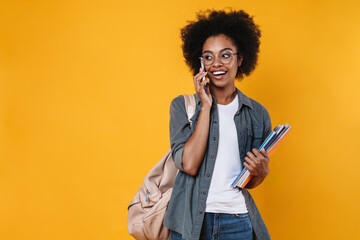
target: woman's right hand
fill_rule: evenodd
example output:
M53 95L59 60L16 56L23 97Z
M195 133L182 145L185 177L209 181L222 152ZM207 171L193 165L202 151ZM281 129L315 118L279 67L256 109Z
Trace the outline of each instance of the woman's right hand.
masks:
M194 76L194 81L195 89L197 93L200 98L202 105L200 113L198 116L196 127L190 137L186 142L183 148L182 163L183 171L188 174L192 176L196 176L204 157L206 150L208 141L210 122L210 116L212 101L212 97L209 90L209 86L204 87L208 80L202 81L202 78L208 74L201 69L200 69L199 73Z
M212 96L211 96L209 87L208 80L207 79L203 81L203 77L207 75L207 72L204 72L204 69L200 68L199 73L195 75L193 79L194 81L195 89L200 98L201 102L203 107L211 107L212 103Z

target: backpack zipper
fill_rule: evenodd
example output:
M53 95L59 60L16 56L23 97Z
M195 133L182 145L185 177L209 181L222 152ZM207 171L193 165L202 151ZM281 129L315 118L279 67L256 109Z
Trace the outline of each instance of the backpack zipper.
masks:
M146 202L148 202L149 192L147 189L146 194Z

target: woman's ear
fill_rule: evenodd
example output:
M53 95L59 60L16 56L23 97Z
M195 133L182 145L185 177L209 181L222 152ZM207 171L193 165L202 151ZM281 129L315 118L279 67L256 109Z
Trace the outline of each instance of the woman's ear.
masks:
M240 55L238 58L238 67L240 67L242 63L243 59L244 58Z

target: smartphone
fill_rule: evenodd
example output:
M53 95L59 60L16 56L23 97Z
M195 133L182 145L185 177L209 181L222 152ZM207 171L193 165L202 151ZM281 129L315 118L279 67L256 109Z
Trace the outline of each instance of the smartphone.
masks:
M205 71L204 63L203 58L204 57L200 57L200 60L201 68ZM202 81L205 81L206 79L205 75L202 79Z
M205 71L204 63L203 58L204 57L200 57L200 60L201 68ZM208 94L208 86L207 88L208 83L207 82L204 86L205 93ZM202 79L202 81L206 81L206 77L205 75Z

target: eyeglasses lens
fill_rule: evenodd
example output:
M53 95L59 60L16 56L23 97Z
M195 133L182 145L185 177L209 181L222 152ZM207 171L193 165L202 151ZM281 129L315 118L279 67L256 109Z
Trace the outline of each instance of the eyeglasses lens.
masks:
M231 61L234 54L232 51L222 51L224 52L220 52L220 54L218 56L219 61L223 64L229 64ZM215 56L211 53L207 53L209 52L203 54L204 64L205 65L207 66L213 64L215 60Z

